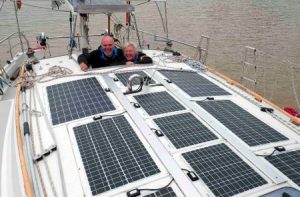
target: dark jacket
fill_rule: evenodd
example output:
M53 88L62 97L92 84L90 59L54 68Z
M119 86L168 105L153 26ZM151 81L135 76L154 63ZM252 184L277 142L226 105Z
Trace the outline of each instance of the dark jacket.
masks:
M145 56L147 55L141 52L138 52L138 53L135 57L132 62L136 64L145 64L152 63L152 60L149 56ZM124 60L123 62L125 65L127 61L125 57L124 56Z
M119 65L123 63L123 52L121 49L115 48L114 47L113 55L112 57L108 57L104 54L103 50L100 45L100 47L98 49L91 52L87 54L83 54L79 55L78 60L78 62L79 64L84 63L93 67L91 68L96 68L108 66Z

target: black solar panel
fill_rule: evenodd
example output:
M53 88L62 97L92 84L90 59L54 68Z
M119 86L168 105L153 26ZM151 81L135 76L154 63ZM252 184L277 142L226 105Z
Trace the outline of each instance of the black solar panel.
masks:
M223 197L232 196L246 191L263 185L267 183L263 178L238 156L228 147L224 144L218 144L210 147L199 149L189 152L183 154L183 156L186 160L209 188L217 197Z
M115 110L115 108L110 100L99 83L95 77L91 77L93 78L89 78L53 85L47 87L47 92L50 109L51 114L52 124L55 125L77 119L108 111Z
M159 173L160 171L147 151L124 116L119 116L102 120L79 126L74 128L74 132L81 156L85 169L91 190L93 195L96 195L110 190L147 177Z
M160 129L168 138L174 145L177 148L181 148L217 139L217 137L206 127L196 118L190 113L183 113L185 114L181 114L164 117L156 119L154 119L155 123L159 126Z
M292 180L293 182L299 186L300 186L300 150L296 150L298 151L293 151L285 153L267 157L265 157L267 160L277 168L284 174Z
M161 189L154 193L144 196L145 197L175 197L177 196L171 187L169 187Z
M144 72L142 71L135 71L133 72L117 73L115 74L120 81L121 81L124 86L127 86L128 79L131 75L136 74L140 75L141 76L145 79L145 77L151 77ZM134 80L133 83L133 85L139 85L138 81L136 80ZM155 84L155 81L152 79L151 78L150 84Z
M161 70L160 72L174 83L184 91L190 96L192 97L207 96L215 96L230 95L230 93L229 93L210 81L202 76L194 72L175 71Z
M134 97L137 101L145 110L150 116L160 114L182 110L186 109L169 94L166 92L157 92L155 93L151 93L134 96Z
M240 138L246 143L250 146L254 146L259 145L286 140L289 140L287 138L269 126L234 103L228 100L224 100L220 101L196 102L208 112Z

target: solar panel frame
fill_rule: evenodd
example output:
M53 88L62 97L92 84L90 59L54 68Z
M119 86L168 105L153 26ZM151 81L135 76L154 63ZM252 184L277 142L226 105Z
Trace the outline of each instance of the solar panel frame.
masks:
M159 72L170 80L187 94L192 97L216 96L226 96L231 95L231 94L211 81L195 72L182 71L160 70Z
M107 118L102 120L80 125L74 124L70 133L71 141L74 143L73 148L76 154L75 155L77 162L81 169L85 169L81 173L81 177L86 180L83 184L86 191L91 191L91 195L95 195L117 189L111 192L117 192L119 188L121 188L129 183L133 184L136 180L136 184L141 181L143 182L156 179L162 176L161 165L152 153L147 150L139 135L133 130L137 129L133 127L125 114L111 118ZM86 142L86 138L95 141L99 140L112 142L108 144L102 143L95 143L91 142L82 144L76 139L80 139ZM101 154L95 155L87 154L83 156L84 152L81 152L80 147L82 147L82 151L87 150L88 154L90 150L103 151ZM112 125L107 123L114 121L114 120L121 125L118 129L113 129ZM139 156L133 157L135 159L127 160L123 158L128 158L128 155L133 155L138 152ZM122 167L122 172L115 170L112 166L123 166L121 164L127 164ZM104 134L99 131L94 132L96 127L98 129L104 128L108 128ZM88 169L91 169L97 172L94 176L97 181L93 181L91 178L92 171ZM136 173L140 169L149 169L149 172L145 171L143 175ZM83 132L82 127L88 127L92 129L93 135L90 134L91 130ZM114 152L116 153L109 152L108 149L113 150L109 147L115 147ZM116 156L121 154L124 154L117 160L111 158L116 158ZM105 167L107 175L103 175L104 171L103 170ZM80 134L81 138L76 137L76 133ZM127 166L137 161L136 165ZM126 179L120 179L123 172L123 178L126 176ZM92 162L87 164L87 159ZM86 165L90 163L90 168ZM105 179L108 181L104 184ZM94 164L98 161L98 165ZM104 126L100 128L99 125ZM102 170L102 176L101 173L101 168Z
M265 157L265 159L269 162L276 168L280 171L297 185L300 187L300 150L295 150L293 151Z
M210 141L219 139L215 134L191 113L187 112L189 113L184 113L167 116L162 117L153 119L155 123L159 128L166 136L174 146L174 147L178 149Z
M253 115L248 112L244 109L233 102L229 100L216 100L214 101L208 101L204 102L202 101L198 101L197 104L205 110L220 122L226 127L243 141L250 146L255 146L284 141L289 140L288 138L259 119Z
M222 143L195 150L183 153L182 156L191 167L199 176L212 192L215 196L220 197L226 197L231 196L255 189L262 186L268 184L265 178L256 171L246 162L238 155L226 145Z
M168 113L173 112L181 111L186 109L183 105L167 92L166 91L162 91L160 92L155 92L143 94L135 95L134 97L141 106L149 115L150 116Z
M151 77L148 74L143 71L131 71L129 72L115 73L116 76L119 80L124 86L127 86L127 81L130 76L134 74L138 74L142 76L143 78L147 76L147 77ZM150 84L154 84L157 82L153 79L151 79ZM133 81L133 85L140 85L135 81Z
M52 85L46 87L46 92L52 124L56 125L86 117L97 114L116 110L115 106L106 93L99 82L95 77L91 77L82 79L70 81Z

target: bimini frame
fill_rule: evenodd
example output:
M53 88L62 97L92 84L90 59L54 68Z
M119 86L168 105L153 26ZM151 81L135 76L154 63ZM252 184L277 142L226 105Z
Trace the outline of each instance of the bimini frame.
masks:
M80 28L81 34L82 52L85 53L88 51L88 25L87 27L88 14L103 14L107 15L107 34L110 35L111 33L111 15L114 13L126 13L126 27L128 36L127 37L127 41L129 41L129 31L132 23L137 35L139 47L141 47L141 42L134 12L134 7L130 4L130 0L125 2L121 0L92 0L84 2L77 0L71 1L65 1L70 9L70 22L71 26L70 29L70 43L69 58L71 58L73 48L72 43L74 39L75 35L77 18L79 15L80 19Z

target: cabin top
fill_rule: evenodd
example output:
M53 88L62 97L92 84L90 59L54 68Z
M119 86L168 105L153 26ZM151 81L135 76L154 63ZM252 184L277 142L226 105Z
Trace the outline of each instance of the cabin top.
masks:
M32 130L36 143L36 154L42 154L44 150L39 145L43 144L44 149L55 146L60 150L61 159L54 151L47 159L57 193L63 193L63 185L68 196L134 196L137 192L144 196L257 196L287 192L296 192L299 187L298 170L300 158L299 134L300 128L289 123L288 118L275 109L271 112L261 109L272 107L265 103L260 103L243 91L229 84L223 79L208 71L200 63L192 68L190 60L174 58L171 54L154 50L143 51L154 60L154 64L109 67L82 72L77 64L75 55L70 59L66 56L42 60L32 67L39 77L35 87L27 90L28 102L31 102L32 110L43 114L36 117L32 116ZM137 79L132 81L132 92L128 92L128 78L134 75ZM46 177L47 169L42 167L42 174ZM51 184L46 184L47 190L52 191ZM39 132L43 140L39 139Z

